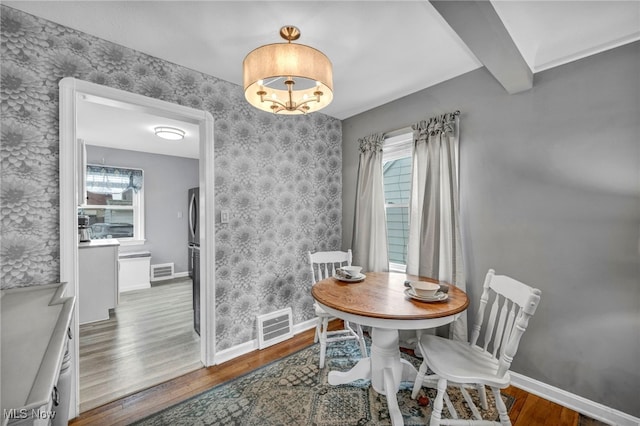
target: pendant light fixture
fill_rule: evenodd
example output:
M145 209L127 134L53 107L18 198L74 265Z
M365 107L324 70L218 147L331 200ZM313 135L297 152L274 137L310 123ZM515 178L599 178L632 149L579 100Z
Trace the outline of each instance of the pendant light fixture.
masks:
M304 114L317 111L329 105L333 97L332 65L328 57L318 50L308 46L291 43L301 37L299 29L293 26L286 26L281 28L280 35L288 42L265 45L254 50L247 55L243 62L243 74L245 97L249 103L259 109L270 112L282 114Z

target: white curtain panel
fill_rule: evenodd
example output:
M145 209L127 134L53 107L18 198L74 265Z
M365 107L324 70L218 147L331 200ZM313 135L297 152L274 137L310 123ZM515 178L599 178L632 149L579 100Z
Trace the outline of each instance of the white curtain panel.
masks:
M459 215L458 161L459 149L458 113L451 113L420 122L412 126L414 133L414 148L413 152L407 263L407 273L433 278L453 284L464 290L466 289L460 232ZM449 329L450 338L467 342L467 325L466 314L464 313Z
M352 242L353 264L364 267L362 271L379 272L388 270L388 252L382 163L384 134L377 134L359 139L360 149L359 165L357 181L354 225Z

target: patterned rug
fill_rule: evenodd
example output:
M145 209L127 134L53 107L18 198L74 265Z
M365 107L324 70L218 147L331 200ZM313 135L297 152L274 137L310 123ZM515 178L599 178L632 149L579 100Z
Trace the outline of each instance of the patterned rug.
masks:
M590 418L582 414L579 414L578 426L609 426L609 424Z
M390 425L386 398L373 390L368 380L362 380L348 385L332 386L327 383L327 373L332 370L349 370L360 357L355 341L332 343L327 350L327 361L324 369L318 368L319 344L314 345L231 381L217 386L194 397L134 423L138 425L230 425L247 426L288 425L339 426ZM431 411L431 403L437 392L433 389L422 388L420 396L428 396L428 401L422 397L423 406L410 398L411 384L403 384L398 394L398 402L406 425L428 425ZM470 418L470 413L461 394L450 389L450 396L461 418ZM493 393L487 392L490 409L482 412L483 418L493 420L498 418L493 402ZM421 360L402 352L402 356L418 368ZM502 395L509 409L513 403L513 397ZM450 417L445 405L442 417ZM470 390L473 400L477 399L474 391Z

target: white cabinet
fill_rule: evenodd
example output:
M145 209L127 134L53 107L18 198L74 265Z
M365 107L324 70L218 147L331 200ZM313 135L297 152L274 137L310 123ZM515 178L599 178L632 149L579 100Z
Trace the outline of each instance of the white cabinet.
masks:
M147 251L140 251L138 252L132 252L120 253L119 258L119 285L120 293L136 290L147 289L151 287L150 282L150 268L151 254Z
M1 410L3 414L2 425L20 426L67 425L69 408L71 377L71 362L68 350L68 340L71 336L69 327L73 313L74 298L64 296L67 284L53 284L49 285L25 287L1 291L1 373Z
M96 240L86 243L80 243L78 256L79 268L79 320L80 324L109 319L109 309L115 308L118 303L118 260L119 242L113 238L106 240Z

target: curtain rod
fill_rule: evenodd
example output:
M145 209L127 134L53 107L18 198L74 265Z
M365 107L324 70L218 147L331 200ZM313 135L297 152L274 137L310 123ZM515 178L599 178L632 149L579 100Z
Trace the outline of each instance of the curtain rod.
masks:
M383 133L384 137L387 138L394 137L404 133L412 132L413 131L411 125L393 130L386 132ZM459 116L461 114L460 110L453 111L455 112L449 113L455 116Z

